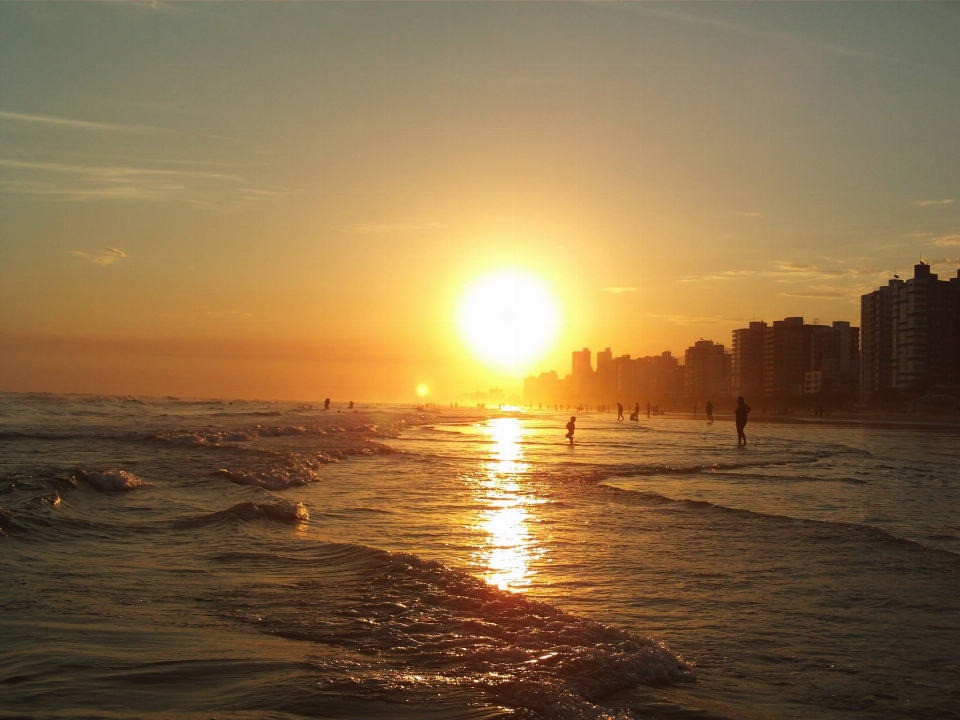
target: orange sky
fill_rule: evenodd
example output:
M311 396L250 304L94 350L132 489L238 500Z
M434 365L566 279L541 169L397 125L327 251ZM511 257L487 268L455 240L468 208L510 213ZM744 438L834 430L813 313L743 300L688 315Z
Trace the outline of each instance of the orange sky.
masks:
M923 257L951 276L960 264L958 37L960 13L955 5L841 4L173 4L1 4L0 9L0 390L383 401L410 400L423 382L437 401L496 385L519 389L520 370L508 374L473 357L457 336L454 308L465 285L485 271L517 266L550 282L564 309L557 346L522 371L568 370L570 350L586 346L639 355L682 350L701 337L729 344L731 330L749 321L797 315L858 322L860 295Z

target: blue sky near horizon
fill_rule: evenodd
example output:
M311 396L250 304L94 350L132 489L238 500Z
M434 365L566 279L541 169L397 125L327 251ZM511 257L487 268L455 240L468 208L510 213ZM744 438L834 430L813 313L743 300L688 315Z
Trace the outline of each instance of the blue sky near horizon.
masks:
M638 355L682 350L701 336L729 345L730 330L753 318L771 320L790 315L858 321L860 295L923 258L944 275L955 276L960 261L960 5L869 3L384 4L380 3L0 4L0 344L0 388L313 398L339 390L357 397L400 399L424 381L441 395L517 381L474 360L452 337L451 308L462 285L486 269L519 265L552 283L568 318L555 351L528 370L569 369L569 350L582 346Z

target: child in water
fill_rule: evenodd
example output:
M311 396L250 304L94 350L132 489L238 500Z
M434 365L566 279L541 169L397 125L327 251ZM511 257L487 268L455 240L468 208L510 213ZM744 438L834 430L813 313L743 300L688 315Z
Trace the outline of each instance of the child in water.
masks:
M565 436L570 442L572 445L575 431L575 425L576 417L571 415L570 421L566 425L567 433Z

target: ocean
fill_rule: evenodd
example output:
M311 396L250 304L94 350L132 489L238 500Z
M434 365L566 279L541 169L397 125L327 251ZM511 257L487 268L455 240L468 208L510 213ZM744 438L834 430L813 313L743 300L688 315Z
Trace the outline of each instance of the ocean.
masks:
M584 718L960 718L960 435L955 431L750 422L747 448L737 448L733 421L653 418L617 423L614 414L582 414L572 447L563 439L568 413L366 406L351 410L310 404L6 394L0 404L0 718L534 718L572 720Z

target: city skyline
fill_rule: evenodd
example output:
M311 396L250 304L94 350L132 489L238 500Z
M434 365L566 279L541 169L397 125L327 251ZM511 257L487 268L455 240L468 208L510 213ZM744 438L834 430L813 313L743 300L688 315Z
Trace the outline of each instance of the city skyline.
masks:
M886 285L860 296L862 328L840 319L822 325L817 317L809 325L801 315L772 321L751 321L748 327L733 329L730 346L702 337L685 350L682 363L667 350L658 356L632 358L630 353L614 357L610 345L598 353L595 369L589 347L572 351L571 374L561 376L555 369L525 377L523 399L529 402L593 403L634 402L637 395L669 400L727 398L739 395L784 400L813 396L851 401L889 400L939 391L956 394L960 389L960 268L953 277L941 278L923 261L913 267L913 278L891 277ZM666 370L653 367L657 361L670 364ZM664 372L671 376L666 381L660 377Z

